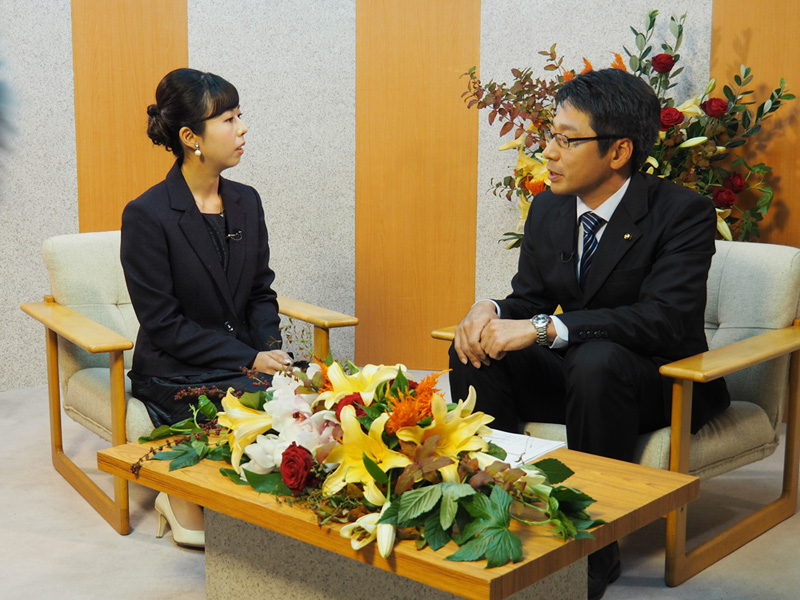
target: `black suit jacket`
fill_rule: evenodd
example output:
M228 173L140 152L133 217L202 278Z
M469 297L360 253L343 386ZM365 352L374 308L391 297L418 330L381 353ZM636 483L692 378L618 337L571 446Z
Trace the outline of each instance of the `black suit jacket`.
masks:
M512 281L512 293L499 303L504 318L528 318L540 313L552 314L558 304L564 312L559 317L569 330L569 345L590 343L598 339L618 343L643 356L652 358L656 366L708 350L704 327L707 275L715 248L716 213L710 200L685 187L657 177L636 173L602 235L587 282L582 290L577 280L575 253L577 233L576 200L574 196L559 196L547 191L536 196L527 219L517 273ZM696 386L692 427L695 431L730 403L723 380L718 381ZM670 394L665 393L665 415L669 419Z
M140 326L135 346L132 373L146 377L192 376L234 371L252 365L258 351L281 347L276 293L271 289L275 274L269 267L268 237L261 200L254 188L220 178L220 189L229 233L241 232L241 239L228 241L229 259L227 273L223 268L203 218L176 162L164 180L127 205L122 216L121 259L129 292Z

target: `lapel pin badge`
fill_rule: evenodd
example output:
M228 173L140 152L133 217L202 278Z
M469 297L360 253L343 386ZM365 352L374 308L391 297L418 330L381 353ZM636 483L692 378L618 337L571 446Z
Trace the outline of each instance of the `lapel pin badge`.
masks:
M631 237L632 237L630 233L625 233L623 237L624 240L629 241L630 241Z

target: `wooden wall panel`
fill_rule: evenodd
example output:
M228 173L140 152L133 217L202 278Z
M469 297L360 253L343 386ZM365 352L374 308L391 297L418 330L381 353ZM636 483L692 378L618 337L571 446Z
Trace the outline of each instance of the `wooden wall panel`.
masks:
M478 111L466 109L460 96L467 86L461 74L478 64L480 48L480 0L361 0L357 1L356 84L356 290L355 309L361 323L356 330L356 363L403 363L412 368L444 368L447 363L447 344L430 339L431 329L458 322L474 300Z
M717 79L720 95L722 83L730 83L742 64L751 67L754 75L753 88L757 99L762 102L778 84L780 77L785 78L792 92L800 97L800 54L797 50L797 33L800 29L800 11L795 0L715 0L713 9L711 76ZM762 241L796 246L800 246L800 166L800 100L787 102L765 125L763 129L748 145L743 153L749 164L763 162L774 168L771 180L775 193L775 200L764 222L760 227Z
M163 178L173 161L172 155L160 147L155 147L146 135L147 118L146 106L154 101L155 89L162 76L172 69L188 66L188 45L187 0L72 0L72 16L76 133L80 232L119 229L121 213L125 204Z

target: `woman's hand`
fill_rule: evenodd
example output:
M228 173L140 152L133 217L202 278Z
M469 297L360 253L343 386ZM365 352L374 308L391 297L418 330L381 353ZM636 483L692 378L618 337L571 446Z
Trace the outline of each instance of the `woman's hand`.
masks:
M272 375L292 363L291 357L285 352L281 350L272 350L259 352L253 364L253 368L257 371Z

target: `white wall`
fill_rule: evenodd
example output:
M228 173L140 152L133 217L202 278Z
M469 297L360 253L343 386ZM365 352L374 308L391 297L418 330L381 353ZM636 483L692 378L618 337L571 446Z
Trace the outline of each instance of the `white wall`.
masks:
M15 131L6 136L7 149L0 151L0 390L27 387L45 382L44 329L19 309L22 302L41 300L49 286L40 251L43 240L55 234L76 232L78 228L77 181L70 0L0 0L0 78L8 84L12 93L10 120Z
M276 273L277 292L348 314L354 314L355 281L355 0L295 0L291 2L248 0L236 2L236 9L215 0L194 0L189 3L189 66L221 75L235 85L239 91L244 122L249 126L245 155L240 165L226 173L228 177L255 186L263 199L270 238L271 264ZM335 358L354 358L354 328L347 328L330 333Z

